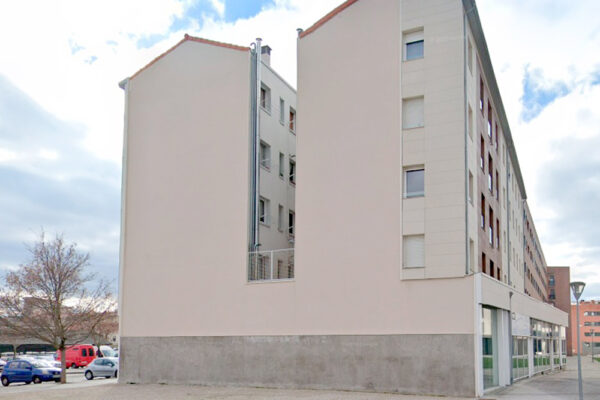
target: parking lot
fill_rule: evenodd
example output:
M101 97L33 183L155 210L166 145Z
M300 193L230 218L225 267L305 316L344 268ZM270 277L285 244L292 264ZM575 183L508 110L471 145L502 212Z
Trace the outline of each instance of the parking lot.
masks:
M6 387L0 386L0 398L9 398L14 396L19 393L30 393L52 391L63 389L75 389L84 387L88 387L106 384L111 382L116 383L116 379L95 378L91 381L87 381L84 376L83 369L77 370L67 370L67 384L63 385L53 382L45 382L38 384L13 383Z

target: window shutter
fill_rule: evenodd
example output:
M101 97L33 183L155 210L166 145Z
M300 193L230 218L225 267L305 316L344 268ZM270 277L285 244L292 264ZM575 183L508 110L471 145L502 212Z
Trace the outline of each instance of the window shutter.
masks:
M403 100L403 128L407 129L419 127L424 127L424 98L422 97L417 98L407 99Z
M403 254L403 266L407 268L414 267L425 267L425 256L424 235L412 235L404 237Z

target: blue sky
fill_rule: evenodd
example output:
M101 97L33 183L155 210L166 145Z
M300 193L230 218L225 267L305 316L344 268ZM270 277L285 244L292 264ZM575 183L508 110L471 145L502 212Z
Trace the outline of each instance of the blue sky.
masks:
M0 275L28 260L25 244L32 243L42 226L48 233L61 232L92 255L92 268L101 277L113 281L116 290L118 271L120 183L123 119L123 94L116 84L179 41L185 33L246 46L259 36L273 48L272 65L289 82L295 86L295 57L296 27L306 28L343 1L339 0L141 0L92 2L79 0L23 1L0 3L0 189ZM538 0L518 1L478 0L478 7L525 179L530 204L548 264L573 266L572 276L590 282L585 294L600 298L600 248L597 224L600 216L594 205L600 202L600 157L595 150L600 143L600 40L600 1Z

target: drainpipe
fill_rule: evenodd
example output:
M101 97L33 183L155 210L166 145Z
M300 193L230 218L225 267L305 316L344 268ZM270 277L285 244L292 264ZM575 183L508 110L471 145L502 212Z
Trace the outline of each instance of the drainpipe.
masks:
M509 340L509 349L510 371L510 385L512 385L514 381L513 368L513 362L512 358L514 353L514 345L512 337L512 303L513 291L509 291L509 318L508 322Z
M254 179L253 192L254 207L253 230L253 236L252 251L258 251L260 246L259 237L259 208L260 186L260 106L261 72L261 62L262 38L257 38L254 45L255 57L255 80L254 85L255 95L252 103L254 118L253 134L254 154Z
M470 265L472 261L470 258L470 243L468 217L469 205L468 197L469 199L468 154L467 155L468 149L467 145L468 139L468 104L467 79L467 34L466 30L467 18L467 12L470 12L470 10L463 14L463 83L464 105L464 148L465 198L465 258L466 262L465 269L465 275L470 275Z

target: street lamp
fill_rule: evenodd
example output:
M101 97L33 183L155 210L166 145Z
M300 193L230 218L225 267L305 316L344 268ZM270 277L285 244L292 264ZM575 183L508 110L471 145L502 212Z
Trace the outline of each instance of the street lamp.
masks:
M590 330L592 339L591 345L592 349L592 364L594 361L594 330L593 328Z
M570 285L571 289L576 300L577 326L577 343L578 365L578 375L579 395L579 399L583 400L582 372L581 367L581 354L580 325L579 304L579 300L584 289L586 283L579 281L571 282Z

